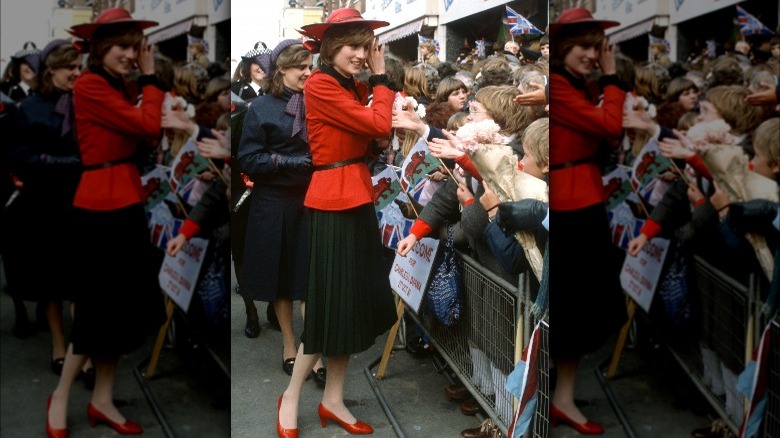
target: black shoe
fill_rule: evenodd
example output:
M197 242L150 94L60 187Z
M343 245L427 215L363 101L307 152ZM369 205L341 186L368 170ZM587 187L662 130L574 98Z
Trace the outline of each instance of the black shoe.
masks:
M292 376L294 366L296 358L294 356L293 358L285 359L282 366L284 372L290 376Z
M269 302L267 308L266 313L267 319L272 328L278 331L281 331L280 325L273 306L273 302Z
M422 337L417 336L407 341L406 345L406 349L408 352L416 357L423 357L428 355L432 350L431 344L426 343Z
M16 338L21 339L25 339L30 337L37 332L36 325L26 320L22 323L18 318L12 329L12 333Z
M52 358L51 363L51 369L54 374L58 376L61 376L65 359L66 358L62 357L60 358Z
M323 366L317 370L313 370L312 369L311 374L318 386L322 388L326 385L326 379L327 375L326 370Z
M77 378L83 380L85 387L90 391L94 389L95 383L95 371L94 366L89 368L85 371L81 370Z
M247 321L246 321L244 333L245 333L246 337L251 338L257 338L261 332L261 328L257 316L253 318L247 317Z

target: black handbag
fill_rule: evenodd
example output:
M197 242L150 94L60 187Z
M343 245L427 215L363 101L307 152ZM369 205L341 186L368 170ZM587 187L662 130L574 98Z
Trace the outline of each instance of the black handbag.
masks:
M450 225L447 232L447 241L439 263L436 267L428 289L427 298L428 307L439 321L446 326L453 326L459 322L463 308L463 287L460 267L457 262L453 243L452 226Z

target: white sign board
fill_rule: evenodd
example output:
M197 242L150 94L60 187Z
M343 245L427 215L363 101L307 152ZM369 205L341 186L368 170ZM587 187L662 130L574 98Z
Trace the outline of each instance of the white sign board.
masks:
M625 292L644 310L648 313L669 246L669 239L654 238L647 242L640 253L635 258L627 254L620 276L621 284Z
M414 248L405 256L396 255L389 277L392 289L403 299L407 306L418 312L431 272L431 268L439 246L439 240L428 238L423 238L415 244Z
M202 263L205 256L209 240L200 238L191 238L175 256L165 255L158 277L160 286L167 295L182 309L187 312L197 281Z

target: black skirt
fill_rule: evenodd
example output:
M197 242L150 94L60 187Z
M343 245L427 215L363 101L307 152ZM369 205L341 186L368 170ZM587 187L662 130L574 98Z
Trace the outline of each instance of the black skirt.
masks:
M159 329L161 322L163 297L157 281L157 275L159 256L151 245L145 214L141 203L117 210L99 211L75 209L80 243L76 252L81 270L77 275L80 287L76 290L72 341L75 354L88 354L94 357L116 358L141 346L149 334Z
M242 269L240 280L240 292L244 297L261 301L272 301L279 299L303 300L305 296L309 254L308 224L303 205L304 194L297 195L291 192L289 197L277 199L264 198L258 193L253 193L245 236Z
M302 337L305 354L321 353L325 356L341 356L360 352L369 348L375 341L376 337L386 332L396 321L395 305L389 282L389 274L384 259L376 215L373 204L367 204L349 210L341 211L325 211L308 209L310 220L310 248L309 279L306 300L304 333Z
M549 291L550 355L555 359L576 359L601 347L609 336L617 332L627 319L624 294L619 281L621 250L612 244L607 213L603 203L572 211L550 211L551 231L549 241Z

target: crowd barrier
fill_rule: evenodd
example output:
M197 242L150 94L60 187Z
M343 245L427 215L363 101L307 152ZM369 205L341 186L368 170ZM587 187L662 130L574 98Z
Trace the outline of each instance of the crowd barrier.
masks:
M746 399L736 389L736 381L756 347L766 322L761 313L761 297L757 279L757 274L751 274L747 287L712 266L701 257L694 256L693 275L689 295L692 305L691 311L695 322L692 331L669 341L670 351L694 384L735 434L743 420ZM780 391L775 381L774 393L775 401L779 397ZM775 380L780 380L776 374Z
M505 437L518 402L506 389L507 376L513 370L523 348L527 345L536 322L530 310L532 305L528 275L521 275L518 285L513 285L495 275L469 256L458 252L458 260L462 269L464 284L465 311L460 322L454 327L443 326L430 314L421 309L420 315L407 310L428 335L436 349L489 416L493 419ZM542 325L538 361L538 378L537 403L532 427L524 436L531 437L547 437L549 428L549 385L548 326L545 321Z
M769 375L767 386L767 409L764 416L762 427L763 429L759 436L770 437L780 437L780 344L780 316L772 322L770 337L773 341L773 347L770 352L767 363Z

